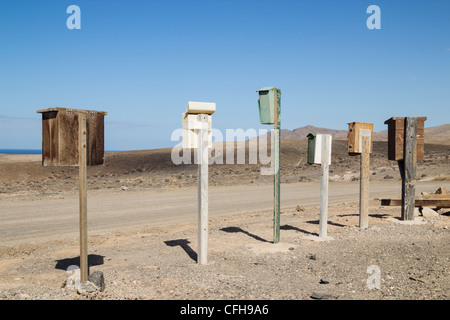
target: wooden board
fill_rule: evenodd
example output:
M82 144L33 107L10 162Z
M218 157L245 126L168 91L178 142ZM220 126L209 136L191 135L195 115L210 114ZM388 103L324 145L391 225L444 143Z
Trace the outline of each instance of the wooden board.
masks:
M79 125L78 121L79 117L79 113L67 111L59 111L57 117L59 124L59 157L58 164L65 166L78 166L78 135Z
M59 152L58 147L58 123L56 118L57 112L42 113L42 166L50 166L55 165L58 161L58 156Z
M450 200L450 195L448 194L422 194L423 199L430 199L437 200L441 199L446 200Z
M87 157L87 165L90 166L100 165L104 164L104 115L100 113L96 113L95 111L90 111L87 116L87 130L88 134Z
M429 207L446 208L450 208L450 199L415 199L415 207ZM402 206L402 200L400 199L381 199L381 205L384 206Z

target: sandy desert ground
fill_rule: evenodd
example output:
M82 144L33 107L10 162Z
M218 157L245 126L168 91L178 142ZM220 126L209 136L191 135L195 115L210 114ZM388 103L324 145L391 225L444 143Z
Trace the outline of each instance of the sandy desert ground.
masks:
M78 263L78 169L74 167L41 167L40 156L23 156L0 155L0 300L140 299L209 300L299 300L322 299L345 300L406 299L447 300L449 296L449 208L417 215L415 224L401 223L399 207L384 207L380 205L379 197L399 197L401 182L396 162L387 160L386 142L375 140L370 169L371 188L369 228L361 231L358 226L359 158L346 155L345 141L333 141L332 164L330 168L330 199L328 233L334 240L317 242L319 210L320 167L306 164L306 140L283 140L281 166L282 195L281 243L272 244L272 195L273 177L260 175L260 165L211 165L209 173L210 207L208 264L197 265L197 218L196 201L197 165L174 165L170 159L170 149L105 153L105 166L89 167L88 174L89 263L91 272L102 271L105 279L105 291L76 290L67 286L68 268ZM423 191L432 193L441 185L450 191L450 145L425 144L425 161L419 162L417 168L417 197ZM372 289L368 286L373 265L380 271L380 287Z

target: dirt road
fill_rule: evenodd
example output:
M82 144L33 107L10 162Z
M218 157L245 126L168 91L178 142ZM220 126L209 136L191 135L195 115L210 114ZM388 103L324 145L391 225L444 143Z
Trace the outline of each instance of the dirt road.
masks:
M122 231L133 228L159 226L195 222L197 218L197 188L187 188L162 191L137 191L121 190L103 191L93 190L88 192L88 226L90 234L100 234L118 230ZM39 200L7 199L0 200L0 244L11 245L23 242L34 242L77 237L79 231L78 218L78 194L73 194L65 197L55 198L47 198ZM209 210L210 218L214 218L254 212L271 212L273 204L273 185L256 185L255 186L209 187ZM310 207L319 205L320 183L295 183L282 185L281 209L291 209L297 206ZM330 183L329 192L329 204L337 203L359 201L359 182L352 183ZM400 197L401 184L397 181L373 182L370 186L370 198L392 197ZM416 187L416 195L423 191L435 191L443 182L420 182Z

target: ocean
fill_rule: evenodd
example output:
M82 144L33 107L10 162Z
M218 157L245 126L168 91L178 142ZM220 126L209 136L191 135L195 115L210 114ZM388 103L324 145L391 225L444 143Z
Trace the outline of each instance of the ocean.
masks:
M0 149L0 154L41 154L43 150L39 149Z
M42 154L42 150L40 149L0 149L0 154ZM104 152L114 152L117 150L107 150Z

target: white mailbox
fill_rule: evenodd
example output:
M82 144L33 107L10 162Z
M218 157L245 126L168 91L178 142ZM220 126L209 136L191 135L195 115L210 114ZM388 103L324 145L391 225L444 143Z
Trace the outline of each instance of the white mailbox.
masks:
M182 114L182 120L183 138L182 147L186 149L191 148L198 148L198 133L201 128L201 124L199 116L203 114L206 114L208 118L208 147L212 148L212 115L215 111L216 107L216 103L194 102L189 101L187 107L186 112Z
M307 135L308 141L308 151L307 160L308 164L322 164L328 161L328 165L331 165L331 147L332 139L331 135L327 134L313 134L311 133Z

